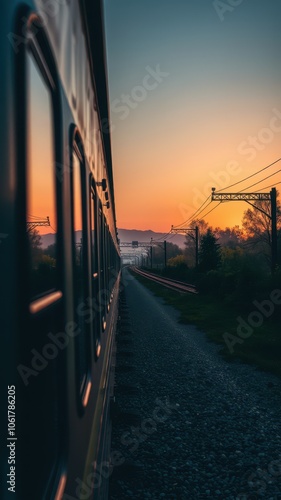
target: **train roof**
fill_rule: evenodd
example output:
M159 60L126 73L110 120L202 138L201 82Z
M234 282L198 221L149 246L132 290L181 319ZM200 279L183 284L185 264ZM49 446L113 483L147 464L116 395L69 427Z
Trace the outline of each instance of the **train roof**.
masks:
M108 174L108 180L113 201L114 219L116 220L114 197L114 190L112 164L111 145L110 129L109 106L108 77L104 25L104 13L102 0L80 0L81 10L83 18L89 51L89 55L95 82L97 99L102 127L102 134Z

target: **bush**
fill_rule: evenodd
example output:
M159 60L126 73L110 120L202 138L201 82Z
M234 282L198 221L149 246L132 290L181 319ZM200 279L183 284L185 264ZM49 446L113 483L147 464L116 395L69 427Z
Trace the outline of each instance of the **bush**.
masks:
M222 283L223 279L223 275L222 272L216 270L212 270L204 274L198 274L197 279L197 287L199 292L205 294L211 293L217 296L218 295L221 288Z
M174 279L182 281L186 281L188 277L189 271L188 267L186 263L182 261L183 262L180 262L176 265L168 265L163 271L163 275L172 279ZM172 260L171 258L169 261Z
M219 291L221 296L225 297L226 296L232 294L237 288L238 278L237 273L229 273L224 275L223 276L221 286Z

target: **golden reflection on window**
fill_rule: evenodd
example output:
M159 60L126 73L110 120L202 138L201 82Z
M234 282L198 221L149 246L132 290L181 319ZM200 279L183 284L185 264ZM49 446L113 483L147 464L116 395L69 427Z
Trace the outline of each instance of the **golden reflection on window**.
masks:
M73 199L74 211L74 229L75 251L75 273L76 281L75 285L77 300L78 302L81 301L84 295L83 288L83 234L82 227L83 229L82 208L82 195L81 172L81 167L80 162L74 153L73 160L73 189L74 195Z
M96 201L96 197L93 191L91 194L91 239L92 261L92 300L97 301L99 290L99 285L98 262L98 253L97 230L97 224ZM99 345L100 339L100 315L96 313L95 320L92 326L92 333L96 351L96 354L99 355L100 349Z
M96 199L93 193L92 192L91 201L91 228L92 242L91 240L92 248L92 273L93 275L97 273L98 272L97 259L97 243L96 230L97 232L96 223Z
M31 270L30 275L30 286L31 298L53 291L56 287L57 276L56 233L57 222L56 217L56 203L54 162L52 104L50 91L37 65L32 56L28 55L27 59L28 89L28 157L27 180L27 212L26 216L29 241Z
M78 324L80 332L76 339L77 368L79 392L80 397L84 391L89 363L89 357L90 353L88 332L89 325L86 321L84 310L87 303L87 283L86 264L87 258L85 255L86 246L84 241L85 227L85 222L83 219L83 200L82 195L83 191L82 178L82 165L75 153L73 156L73 171L72 175L73 187L73 223L74 245L74 271L73 275L74 279L75 306L76 316L76 323Z

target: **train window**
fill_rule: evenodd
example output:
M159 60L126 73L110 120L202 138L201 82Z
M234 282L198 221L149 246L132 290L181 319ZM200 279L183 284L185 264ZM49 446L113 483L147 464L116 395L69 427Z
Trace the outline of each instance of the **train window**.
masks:
M23 86L25 106L18 108L19 138L22 148L26 137L26 172L22 172L24 161L19 166L19 178L25 176L25 200L25 208L24 247L23 252L28 255L27 278L23 283L22 292L25 307L28 299L28 309L24 307L20 322L21 328L18 339L18 356L24 366L29 364L31 350L42 353L47 345L48 336L51 331L55 338L64 327L62 293L58 286L60 282L57 243L57 185L55 173L55 136L59 152L60 146L60 111L58 88L55 84L56 80L56 70L48 44L43 31L37 32L36 45L30 40L24 52L22 80L17 82L17 86ZM53 498L53 489L57 488L59 477L62 471L65 442L65 434L63 426L66 406L64 404L66 366L62 357L53 351L51 362L46 363L39 377L35 377L31 383L27 382L25 389L25 399L21 405L22 422L24 422L20 450L21 458L25 460L27 465L31 463L37 452L40 459L40 466L36 471L36 480L32 486L34 498ZM30 482L25 470L22 477L23 498L30 498ZM32 432L41 439L31 440ZM36 420L31 421L30 415L36 415ZM20 149L21 157L24 153L24 149ZM20 116L19 109L24 112ZM26 127L21 126L26 122Z
M102 211L102 206L100 201L99 212L99 229L100 233L99 244L100 269L100 289L99 298L100 304L102 311L102 326L103 332L106 328L106 285L105 278L106 274L105 271L106 265L105 261L104 230L104 217Z
M104 220L104 239L105 259L105 275L106 293L107 297L106 298L107 302L109 302L109 292L108 288L109 282L108 276L110 275L108 274L109 268L109 258L108 249L109 251L108 244L108 238L109 234L108 230L108 226L105 217Z
M83 293L83 267L84 263L83 254L83 216L82 195L81 168L79 160L75 154L73 158L73 187L74 197L73 201L74 207L74 226L75 248L75 268L77 276L76 277L76 289L78 296L82 299L84 294Z
M96 278L98 277L97 246L97 234L96 207L96 197L94 192L92 189L91 216L91 227L92 243L91 241L92 247L92 267L93 277Z
M75 22L72 29L71 40L71 80L72 98L72 102L74 107L76 107L77 89L77 80L75 64L77 57L77 45L75 29Z
M56 289L57 279L56 235L57 229L54 160L52 102L51 92L47 83L44 79L32 55L28 55L27 60L28 82L28 159L27 182L27 207L26 220L30 254L31 271L30 282L30 294L33 299Z
M98 301L99 287L99 283L100 275L99 277L98 258L98 251L97 228L96 194L92 188L91 193L91 237L92 259L92 296L94 301ZM95 352L96 356L99 356L100 350L100 315L97 309L92 326L93 330L94 341L95 347Z
M88 297L87 249L87 237L86 226L87 228L85 205L85 190L84 169L82 160L74 152L73 157L72 174L73 196L73 232L74 254L74 294L76 317L76 321L81 331L76 340L78 377L79 393L81 397L86 389L87 379L90 363L90 349L89 326L89 322L84 313Z

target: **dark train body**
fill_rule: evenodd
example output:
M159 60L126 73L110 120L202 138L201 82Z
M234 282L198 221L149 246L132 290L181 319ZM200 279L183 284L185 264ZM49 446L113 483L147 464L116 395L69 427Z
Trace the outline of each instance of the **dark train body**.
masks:
M1 92L0 96L2 161L0 169L1 343L1 433L3 437L1 455L1 498L32 499L107 498L107 472L100 473L100 466L107 470L109 455L109 400L112 388L111 361L117 315L120 259L116 226L108 115L102 5L100 1L53 0L17 1L7 0L1 3Z

